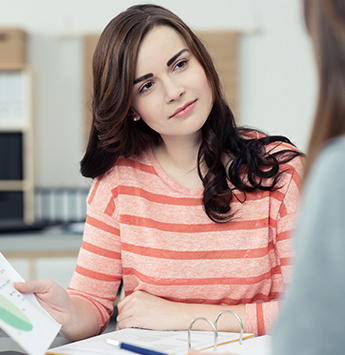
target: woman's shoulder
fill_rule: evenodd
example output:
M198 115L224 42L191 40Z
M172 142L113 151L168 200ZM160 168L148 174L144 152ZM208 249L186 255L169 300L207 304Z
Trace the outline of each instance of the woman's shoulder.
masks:
M154 161L153 156L152 150L150 149L145 150L138 155L131 155L128 157L120 156L112 167L108 171L101 175L95 178L103 181L112 180L116 177L121 177L124 175L128 175L137 171L149 171L153 170Z
M116 196L119 192L118 188L121 186L125 188L129 186L138 186L138 182L145 182L145 184L151 184L155 172L151 163L152 157L151 159L150 151L146 151L138 155L134 155L127 157L120 157L113 166L104 173L94 178L87 198L88 204L97 210L102 211L106 210L108 202Z
M296 146L286 137L281 135L270 135L262 131L256 129L244 128L240 128L240 135L243 139L248 140L260 140L265 147L267 153L273 153L286 150L291 150L296 152L300 152Z
M341 136L337 137L327 141L320 155L321 155L322 158L324 155L330 156L328 155L343 156L345 155L345 134Z
M263 137L266 136L265 133L255 129L243 127L240 127L239 129L239 133L240 137L246 140L258 139Z
M315 161L313 170L320 171L329 176L339 176L343 177L345 174L345 135L327 141L325 145L322 149L319 155Z

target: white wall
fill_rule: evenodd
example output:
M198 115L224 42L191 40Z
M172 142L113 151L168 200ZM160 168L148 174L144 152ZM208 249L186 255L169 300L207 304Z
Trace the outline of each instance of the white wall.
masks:
M310 45L304 28L300 0L156 0L151 2L166 6L177 14L195 30L230 29L238 29L243 31L240 41L240 77L238 85L240 100L239 110L236 114L242 124L258 127L269 133L286 135L302 150L306 149L310 130L316 93L316 74ZM147 2L124 0L61 0L57 1L37 0L0 0L0 27L21 27L29 33L29 47L28 60L34 74L34 114L36 133L35 162L36 185L41 187L48 186L82 186L90 184L79 175L79 162L83 153L83 65L81 36L85 33L99 33L112 18L132 4Z

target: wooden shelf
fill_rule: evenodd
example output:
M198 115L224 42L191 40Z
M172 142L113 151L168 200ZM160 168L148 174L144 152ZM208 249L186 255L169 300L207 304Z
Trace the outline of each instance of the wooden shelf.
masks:
M14 144L17 149L17 155L14 159L20 159L19 166L22 164L20 176L23 179L17 180L12 180L0 179L0 193L6 196L7 200L0 205L0 218L11 218L10 214L22 215L25 222L29 223L34 222L34 191L33 134L32 111L32 76L31 71L28 66L15 64L11 65L0 64L0 74L4 72L11 72L7 75L2 75L2 90L7 96L9 104L5 101L8 106L8 109L2 100L2 104L9 113L8 117L4 116L0 117L0 133L7 138L3 144ZM0 170L10 167L12 162L8 162L6 152L3 152L1 162L5 167L0 166ZM21 207L19 206L19 202L18 192L23 192ZM21 133L20 138L10 138L15 133ZM12 207L8 210L5 208L8 204ZM13 75L12 72L17 72L21 75ZM18 99L21 104L15 106ZM18 213L11 212L17 209L18 205ZM11 92L13 96L8 93Z
M12 133L19 132L26 132L29 128L29 124L25 124L11 125L4 124L0 122L0 133L5 132L14 132Z
M8 63L10 64L4 64L0 63L0 71L24 71L28 69L28 66L23 64L14 64Z
M0 180L0 190L13 191L20 191L24 189L24 181L22 180Z
M0 180L0 190L12 191L31 190L33 187L33 183L32 181L24 180Z

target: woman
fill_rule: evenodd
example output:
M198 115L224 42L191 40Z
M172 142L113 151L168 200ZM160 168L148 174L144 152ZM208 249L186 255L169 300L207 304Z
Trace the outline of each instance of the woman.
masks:
M118 303L118 328L133 327L164 330L187 329L194 317L203 316L213 320L221 310L227 309L236 312L242 319L247 332L262 334L269 329L278 312L278 298L288 278L291 252L289 235L293 227L299 196L298 182L302 167L301 155L285 137L269 137L256 131L237 128L232 113L224 100L216 71L209 55L198 38L176 15L157 5L138 5L130 8L113 19L102 33L93 58L94 89L92 130L86 153L81 163L82 175L95 179L88 198L88 209L85 231L76 269L67 294L53 282L37 281L17 286L23 292L32 291L62 325L62 334L69 339L78 339L102 332L111 314L121 279L126 297ZM219 321L219 330L239 331L238 321L230 317Z
M345 0L305 0L305 21L313 44L319 75L319 97L306 165L306 174L301 215L296 233L296 254L293 279L286 295L285 304L273 335L273 354L304 354L340 354L344 352L345 344L343 333L343 325L345 317L345 281L344 277L345 263L345 220L344 216L345 206L345 100Z

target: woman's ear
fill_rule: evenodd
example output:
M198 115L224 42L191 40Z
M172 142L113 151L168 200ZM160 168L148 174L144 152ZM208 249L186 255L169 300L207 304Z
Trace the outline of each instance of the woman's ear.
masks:
M132 108L131 108L128 115L129 115L130 118L134 121L135 121L135 122L140 120L141 118L139 114Z

